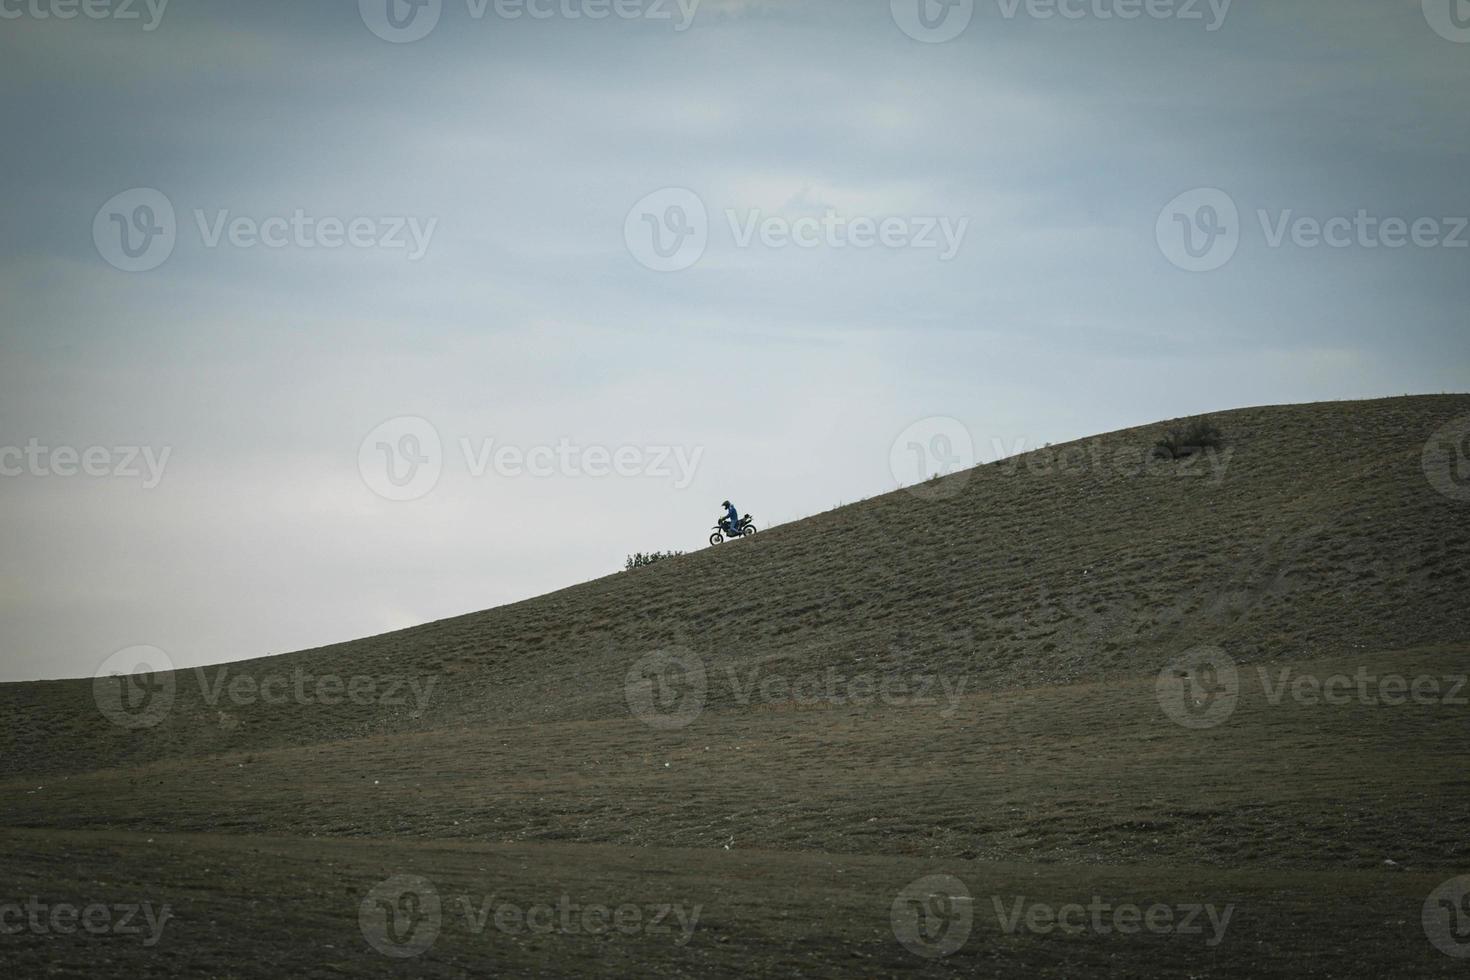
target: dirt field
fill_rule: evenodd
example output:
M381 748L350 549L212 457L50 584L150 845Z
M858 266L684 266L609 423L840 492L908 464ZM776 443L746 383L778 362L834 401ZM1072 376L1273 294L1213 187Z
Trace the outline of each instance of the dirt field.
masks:
M124 906L151 902L156 922L166 904L172 915L156 933L141 913L135 916L139 934L92 936L29 931L5 939L12 975L139 976L290 976L771 975L881 976L923 972L953 976L1082 975L1252 976L1267 973L1328 976L1463 975L1464 964L1430 948L1420 924L1420 907L1440 877L1420 872L1267 872L1155 867L993 863L860 855L589 845L295 839L220 835L149 836L114 832L18 832L1 839L6 892L45 895L49 904ZM439 902L403 935L405 953L428 941L423 953L402 958L381 954L365 935L363 907L381 883L395 875L420 876ZM930 874L955 877L970 897L938 917L935 943L962 937L958 950L939 959L909 951L895 935L894 898ZM1096 906L1108 930L1030 932L1024 924L1035 904ZM1154 912L1155 931L1115 915L1124 905ZM1024 903L1018 930L1008 932L1018 899ZM1068 925L1091 921L1092 914L1067 913Z
M1470 396L1246 410L1220 416L1232 455L1195 477L1140 461L1157 426L1076 443L1075 466L1031 460L991 466L529 602L326 649L157 678L153 687L94 688L92 680L0 685L5 773L0 788L0 957L16 976L894 975L916 971L975 976L1463 975L1470 950L1470 865L1469 686L1470 504L1433 488L1422 457L1432 433L1470 411ZM710 612L725 595L740 596L727 616Z

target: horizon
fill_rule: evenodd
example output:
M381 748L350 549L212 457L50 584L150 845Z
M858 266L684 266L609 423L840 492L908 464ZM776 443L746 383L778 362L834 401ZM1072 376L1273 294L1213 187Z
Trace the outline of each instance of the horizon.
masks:
M1195 5L1202 17L1147 17L1049 16L1035 3L958 4L937 28L898 3L726 0L620 7L617 16L511 15L500 5L430 3L405 26L370 4L235 6L217 0L139 5L139 18L49 15L48 0L33 0L0 24L0 77L17 96L1 108L10 220L0 227L0 492L13 540L0 554L0 682L91 676L116 651L149 644L190 668L309 649L517 602L615 573L633 551L701 549L723 498L772 527L994 458L998 452L1235 408L1442 393L1470 376L1463 99L1467 39L1419 0L1340 2L1327 17L1306 6Z
M0 159L8 208L0 236L0 689L6 769L0 953L18 975L157 976L1275 976L1305 961L1332 976L1457 976L1470 959L1470 882L1460 824L1470 665L1470 261L1470 0L259 0L0 0Z
M269 651L236 659L196 664L181 664L168 657L167 662L157 659L162 652L148 644L138 644L138 648L146 652L129 670L162 669L192 670L292 655L408 631L448 620L485 613L532 601L625 573L632 569L618 569L573 582L557 585L545 591L509 599L491 606L452 612L444 616L375 633L343 637L320 644L281 651ZM1319 401L1241 406L1207 411L1194 416L1182 416L1127 425L1114 429L1018 449L1009 455L976 462L972 469L988 466L1002 466L1030 454L1094 441L1113 433L1191 419L1224 416L1239 411L1406 399L1449 397L1470 397L1469 390L1463 392L1430 392ZM804 521L868 502L877 498L915 489L921 483L908 483L794 517L779 524L766 525L770 529ZM10 679L0 677L0 685L56 681L84 681L94 679L95 673L85 675ZM668 557L690 557L702 550L696 547ZM131 648L126 647L109 655L109 661ZM126 665L112 661L110 669L115 670ZM1224 453L1233 452L1227 443Z

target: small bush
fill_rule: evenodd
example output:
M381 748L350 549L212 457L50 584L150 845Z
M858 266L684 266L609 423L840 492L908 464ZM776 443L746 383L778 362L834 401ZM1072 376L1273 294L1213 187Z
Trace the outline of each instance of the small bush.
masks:
M648 553L637 552L627 557L625 564L625 570L631 570L635 568L652 564L665 559L683 555L683 551L655 551Z
M1168 430L1164 437L1156 441L1154 451L1156 457L1174 460L1194 455L1208 449L1220 449L1224 442L1224 437L1217 425L1208 417L1199 417Z

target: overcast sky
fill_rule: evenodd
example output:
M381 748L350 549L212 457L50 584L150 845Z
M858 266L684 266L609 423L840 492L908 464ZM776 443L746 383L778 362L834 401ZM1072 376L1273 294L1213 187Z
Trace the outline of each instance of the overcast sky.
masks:
M151 644L183 667L306 648L505 603L616 571L632 550L700 548L726 496L766 527L888 490L933 469L1157 419L1255 404L1463 390L1470 375L1470 234L1455 217L1470 215L1470 3L1405 0L1065 2L1066 18L1035 2L904 0L606 0L426 0L143 3L72 13L63 0L0 0L3 219L0 223L0 680L90 675L114 650ZM1333 224L1326 245L1300 217Z

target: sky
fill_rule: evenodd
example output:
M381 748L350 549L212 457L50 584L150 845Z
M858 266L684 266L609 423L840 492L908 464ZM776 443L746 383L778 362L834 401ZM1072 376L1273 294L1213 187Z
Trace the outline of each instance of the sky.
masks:
M210 0L0 0L0 514L0 681L91 675L117 650L147 645L186 667L309 648L507 603L615 572L632 551L701 548L726 497L766 528L1016 451L1132 425L1249 405L1465 390L1470 371L1470 180L1470 4L1462 0L948 0L387 0L229 3Z

